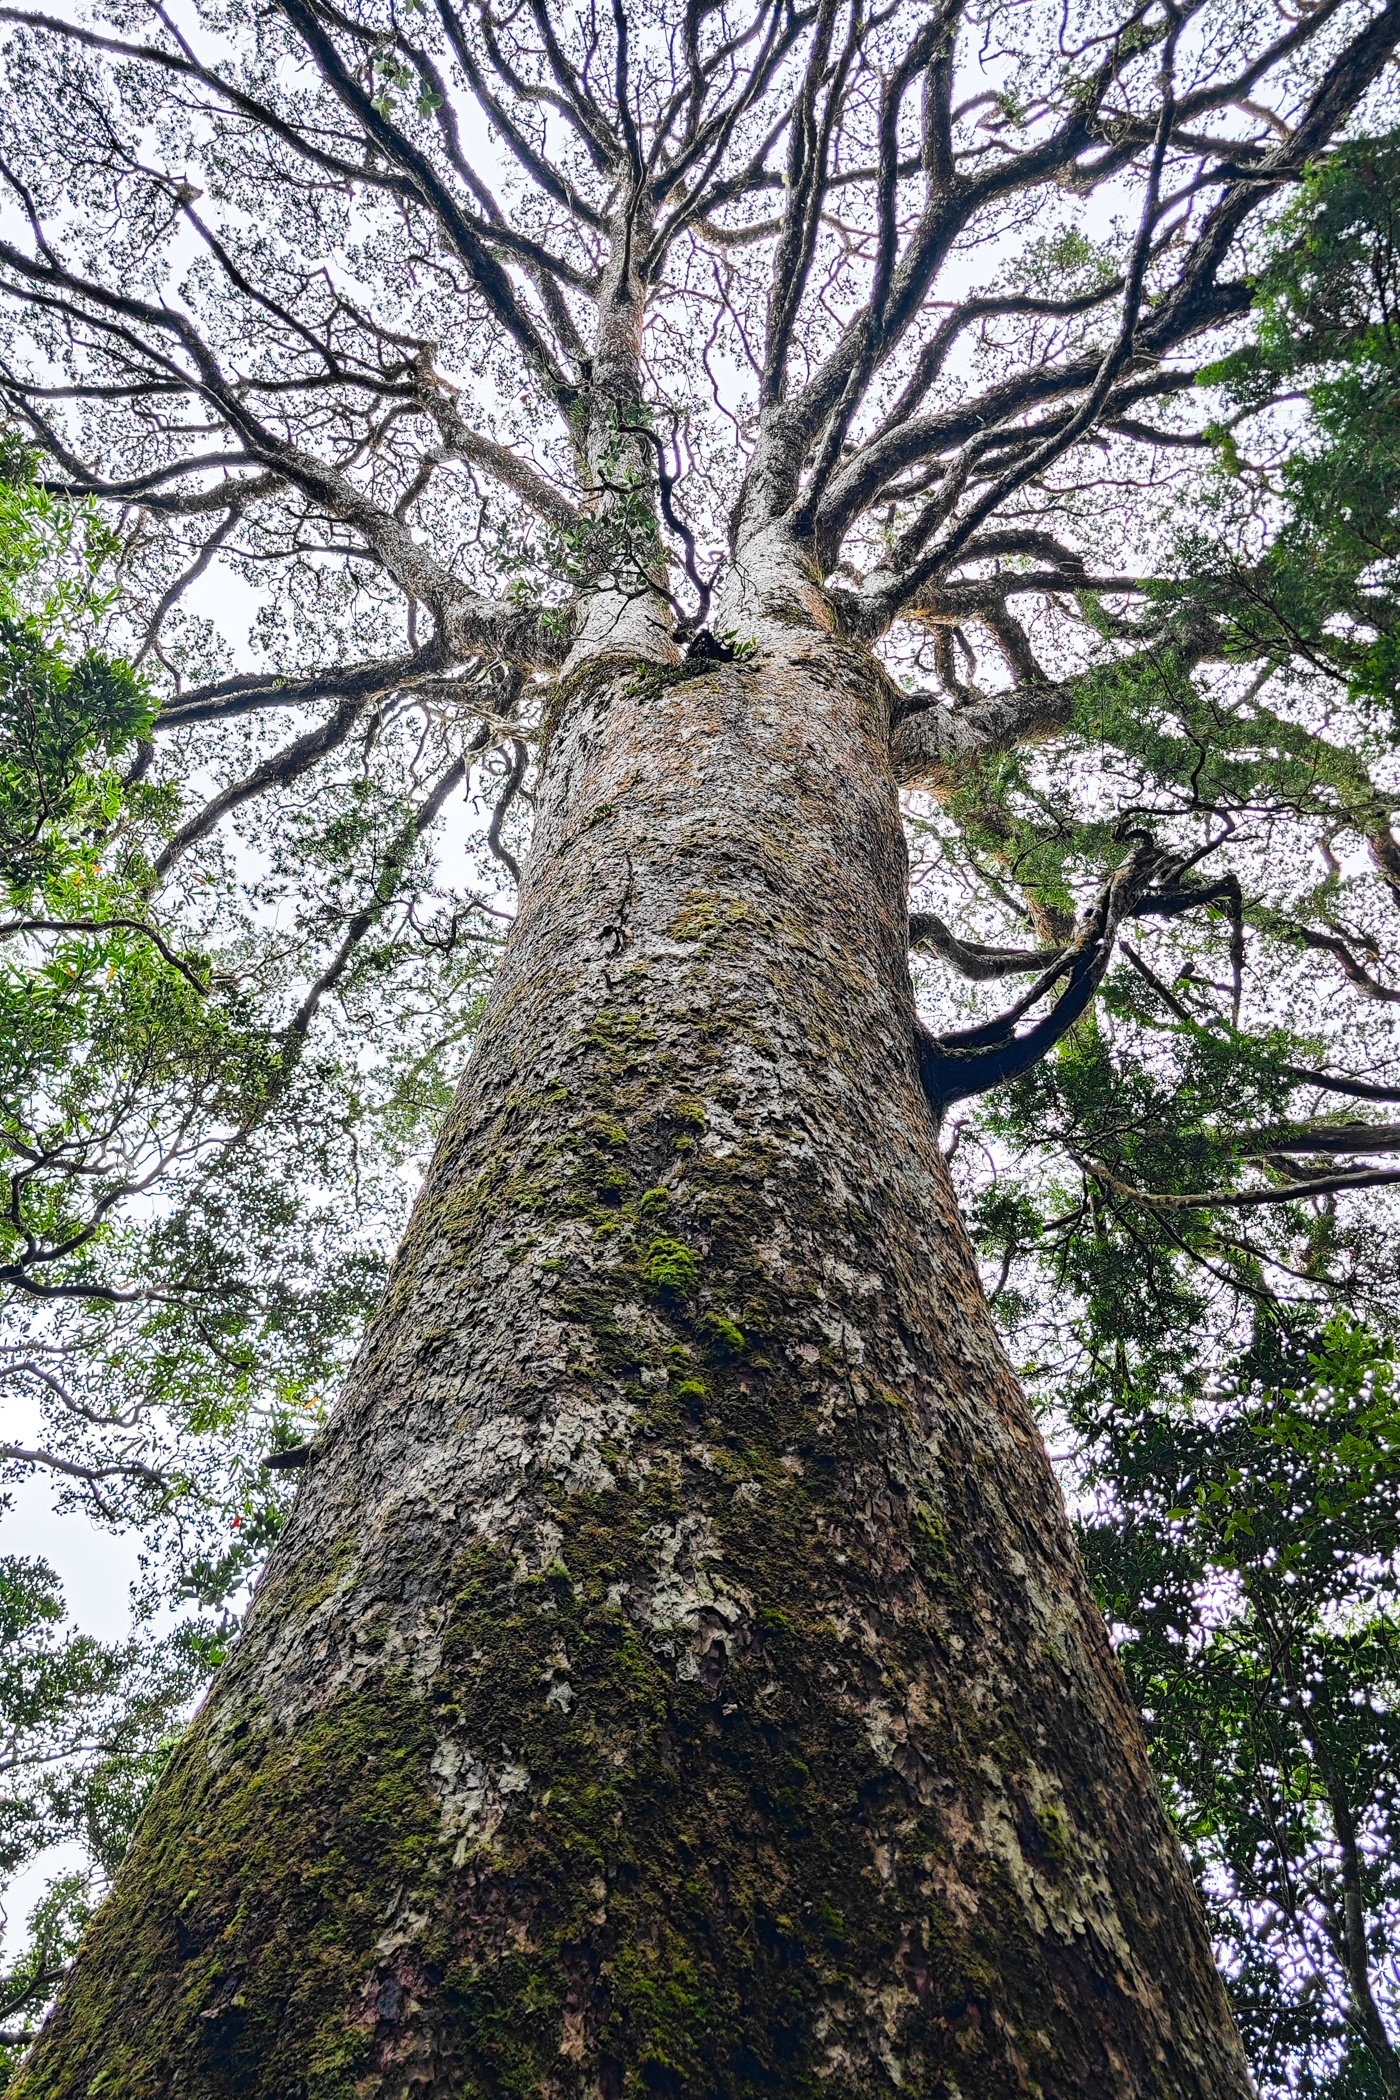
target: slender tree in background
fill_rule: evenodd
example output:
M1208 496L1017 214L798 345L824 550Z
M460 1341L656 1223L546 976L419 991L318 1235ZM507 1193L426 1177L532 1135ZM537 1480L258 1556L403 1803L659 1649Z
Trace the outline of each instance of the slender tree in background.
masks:
M221 824L340 768L370 807L381 740L419 724L402 807L326 958L286 971L273 1075L212 1115L238 1158L302 1076L313 1022L402 893L409 861L477 749L504 744L516 797L536 751L531 857L482 1026L378 1316L301 1487L236 1650L162 1781L17 2090L27 2095L863 2092L1230 2095L1250 2085L1203 1924L1031 1418L995 1336L938 1138L940 1117L991 1088L1075 1162L1084 1197L1055 1227L1066 1316L1088 1286L1125 1293L1121 1219L1178 1220L1136 1241L1138 1270L1168 1295L1179 1253L1248 1295L1266 1267L1368 1293L1316 1206L1388 1181L1394 1126L1336 1119L1324 1104L1395 1090L1305 1061L1297 1028L1250 1026L1250 960L1301 952L1384 1006L1381 941L1339 901L1353 852L1379 896L1400 888L1382 748L1392 655L1394 250L1386 224L1388 81L1400 7L1325 3L1309 10L788 7L570 14L284 4L270 14L127 12L81 26L10 8L4 394L49 490L116 508L132 654L165 680L127 787L190 779L206 747L224 775L211 800L116 854L138 903L81 930L156 947L158 897L200 867ZM12 1196L14 1288L100 1300L106 1211L47 1230L28 1193L77 1183L48 1153ZM181 597L218 572L259 581L268 670L222 675ZM1031 979L1004 1012L934 1034L913 1013L909 936L973 980ZM897 782L931 791L915 832L962 878L964 923L909 905ZM1174 462L1222 453L1233 473L1209 523L1173 520ZM1244 438L1284 427L1308 389L1318 441L1291 479L1262 473ZM1045 1221L995 1190L977 1200L1010 1270ZM354 853L354 802L278 849ZM1142 1378L1144 1337L1097 1325L1121 1389ZM188 984L210 1022L213 979L167 940L160 961ZM1189 924L1212 977L1157 968ZM1124 930L1133 983L1092 1009ZM1253 1240L1220 1227L1222 1210L1280 1220ZM288 709L306 723L281 747L257 740ZM1113 1032L1171 1037L1135 1063ZM1365 2040L1365 1949L1347 1967ZM1316 838L1328 879L1298 873Z

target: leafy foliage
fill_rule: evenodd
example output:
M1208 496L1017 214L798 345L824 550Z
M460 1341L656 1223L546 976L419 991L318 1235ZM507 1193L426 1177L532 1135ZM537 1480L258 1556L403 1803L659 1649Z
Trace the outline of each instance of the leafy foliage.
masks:
M1400 1415L1390 1350L1338 1317L1316 1335L1266 1329L1233 1369L1234 1383L1172 1400L1141 1391L1125 1406L1100 1388L1075 1404L1075 1421L1088 1441L1087 1484L1104 1498L1081 1534L1132 1685L1146 1713L1152 1756L1200 1873L1258 2075L1316 2093L1387 2088L1395 2067L1371 1990L1391 1999L1395 1985L1400 1806ZM1365 1962L1348 1946L1348 1897L1364 1919Z
M107 575L122 549L91 517L42 493L23 457L0 493L0 1107L7 1199L0 1211L0 1379L10 1423L0 1455L12 1475L46 1471L63 1503L142 1537L145 1574L133 1636L114 1647L59 1630L64 1610L54 1574L40 1562L0 1561L1 1882L57 1846L81 1846L91 1870L62 1869L34 1910L27 1947L0 1988L0 2028L19 2033L42 2008L197 1687L223 1656L242 1592L274 1537L288 1498L288 1476L261 1468L266 1453L304 1440L372 1306L409 1185L402 1173L442 1109L492 938L457 938L491 913L445 897L447 924L405 920L404 888L421 911L427 864L407 778L347 779L341 793L281 816L282 862L273 877L214 858L182 896L155 903L152 867L179 825L176 781L148 774L155 699L126 663L93 644L115 602ZM342 1048L320 1047L306 1005L324 971L304 922L288 943L267 906L296 866L323 884L321 940L346 959L333 984L353 1027Z
M144 1800L162 1765L200 1666L180 1637L155 1645L134 1640L119 1648L61 1629L65 1613L56 1576L42 1560L0 1557L0 1874L6 1879L36 1855L63 1841L80 1843L99 1873L114 1871ZM79 1869L53 1877L29 1921L29 1940L16 1963L0 1979L0 2032L23 2035L46 2003L91 1906L93 1876ZM0 2069L14 2069L23 2044L0 2042Z
M1400 219L1396 202L1400 171L1400 133L1348 144L1309 177L1279 227L1277 246L1260 280L1257 335L1211 372L1227 401L1246 410L1269 403L1288 388L1301 388L1309 410L1307 437L1282 461L1276 488L1282 519L1257 562L1243 560L1238 544L1200 538L1192 546L1195 590L1225 618L1231 651L1334 683L1372 721L1395 728L1400 675ZM1253 481L1226 422L1218 434L1222 461L1232 481L1237 534Z

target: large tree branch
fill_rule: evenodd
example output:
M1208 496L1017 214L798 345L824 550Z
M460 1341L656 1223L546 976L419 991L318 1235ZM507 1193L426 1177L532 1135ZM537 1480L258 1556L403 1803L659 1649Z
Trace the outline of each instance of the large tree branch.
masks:
M125 1478L164 1490L169 1483L163 1474L139 1461L125 1460L103 1465L86 1465L43 1449L35 1449L0 1443L0 1460L42 1468L91 1484L115 1478Z
M958 711L938 703L906 717L894 731L892 750L895 775L901 785L923 787L938 791L950 785L959 764L972 758L1013 749L1026 742L1056 734L1067 726L1073 710L1075 681L1043 686L1022 686L976 700Z
M893 492L901 474L958 447L969 448L970 465L1005 448L1029 448L1064 429L1070 410L1035 427L1024 422L1031 413L1090 385L1101 361L1083 352L1062 365L1027 369L948 411L886 423L832 478L815 522L818 545L828 562L858 516ZM1197 383L1195 369L1155 370L1129 376L1111 391L1104 412L1109 418L1145 399L1187 391ZM1223 287L1210 315L1197 317L1201 330L1248 308L1251 296L1248 286ZM909 562L923 541L919 532L906 541ZM880 615L872 612L867 623L873 625Z
M182 825L156 859L153 868L154 884L159 885L178 861L197 842L208 835L233 810L273 788L287 786L310 770L318 761L343 745L371 703L365 694L344 699L330 717L260 763L251 772L223 789Z
M337 665L305 673L242 673L192 689L164 703L155 721L156 730L171 730L276 707L303 707L330 699L354 700L363 704L396 691L409 690L441 672L447 659L437 644L396 658Z
M508 276L482 239L480 231L449 191L425 154L375 107L374 101L346 67L309 0L278 0L282 11L313 57L324 79L364 132L390 161L408 175L424 205L432 212L470 272L476 286L500 324L566 417L578 390L559 365L552 350L521 305Z
M949 525L943 540L872 598L872 608L889 617L943 571L1010 496L1038 475L1090 428L1110 397L1116 380L1133 355L1152 240L1158 217L1160 185L1174 106L1172 80L1178 25L1174 22L1164 45L1162 100L1137 238L1125 278L1122 316L1117 334L1100 361L1082 402L1055 432L1025 454L980 493ZM960 490L957 464L949 472L950 488Z
M1229 1138L1230 1149L1241 1158L1267 1158L1276 1154L1311 1153L1342 1155L1400 1150L1400 1124L1310 1124L1281 1125L1234 1133Z
M1384 1102L1400 1102L1400 1085L1390 1087L1371 1081L1364 1081L1351 1076L1323 1073L1285 1063L1278 1070L1301 1085L1309 1085L1354 1098Z
M1222 317L1217 272L1242 221L1269 190L1294 177L1311 149L1330 132L1364 93L1400 36L1394 0L1351 44L1330 69L1295 134L1244 172L1230 170L1226 195L1209 216L1166 298L1139 324L1140 286L1156 211L1152 202L1175 117L1171 95L1165 93L1158 113L1148 185L1149 207L1144 213L1133 268L1139 289L1125 296L1124 319L1114 344L1077 383L1088 390L1076 409L975 496L947 528L942 542L915 560L911 548L900 573L871 597L869 627L876 633L951 562L985 519L1113 409L1115 372L1134 354L1158 361L1166 351ZM843 469L826 501L818 532L824 562L829 562L852 518L889 478L879 452L916 457L920 433L909 433L897 449L886 431ZM843 362L848 377L868 355L868 317L864 315L803 399L819 402L821 415L832 413L832 368ZM985 421L968 436L975 452L987 450L989 435ZM960 496L967 472L949 471L950 497ZM934 507L930 523L942 523L952 503ZM790 464L796 448L790 432L785 450ZM827 472L835 462L822 453L819 464ZM1062 387L1070 375L1055 375Z
M802 87L791 121L786 183L788 202L775 252L766 325L761 397L764 408L772 408L783 399L793 332L817 241L833 134L847 76L855 56L859 32L859 11L852 6L845 42L833 64L831 55L838 10L837 0L821 0ZM824 83L827 93L819 111L819 100Z
M428 389L427 404L443 436L445 456L455 456L472 465L479 466L518 495L537 513L562 529L575 527L580 516L577 507L567 496L515 450L477 432L466 423L454 394L439 382Z
M1118 1177L1096 1160L1073 1155L1082 1171L1115 1196L1151 1209L1170 1212L1222 1208L1255 1208L1302 1201L1351 1190L1400 1184L1400 1171L1366 1169L1316 1176L1305 1181L1233 1191L1199 1191L1188 1193L1161 1193L1141 1188Z
M110 331L159 371L179 376L211 405L242 444L247 455L353 531L406 594L431 608L447 651L459 659L482 651L525 666L558 663L567 651L567 636L535 610L485 598L463 586L397 515L378 504L340 468L275 433L257 417L186 315L176 309L156 306L74 274L60 263L34 259L0 240L0 258L38 299ZM157 347L163 337L188 358L194 370L186 372L170 353ZM239 487L234 495L246 502L247 490Z
M937 1036L917 1023L916 1046L919 1074L925 1093L938 1115L959 1099L969 1098L1015 1078L1041 1061L1088 1009L1109 964L1122 920L1145 915L1172 917L1228 899L1238 909L1238 888L1231 877L1213 885L1191 886L1184 881L1184 864L1140 835L1140 843L1107 881L1070 945L1056 955L1028 991L1009 1009L985 1024ZM1063 977L1065 983L1049 1012L1019 1035L1016 1026Z

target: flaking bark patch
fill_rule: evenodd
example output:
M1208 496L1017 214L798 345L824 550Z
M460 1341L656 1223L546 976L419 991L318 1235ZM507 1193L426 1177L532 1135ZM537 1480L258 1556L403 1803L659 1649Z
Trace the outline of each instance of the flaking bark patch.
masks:
M559 700L522 907L487 1019L362 1359L267 1572L235 1658L158 1795L18 2093L306 2100L871 2094L894 2088L932 2100L1241 2100L1249 2088L1195 1906L1038 1440L990 1324L913 1063L902 835L888 761L888 683L858 651L805 629L728 665L589 665Z

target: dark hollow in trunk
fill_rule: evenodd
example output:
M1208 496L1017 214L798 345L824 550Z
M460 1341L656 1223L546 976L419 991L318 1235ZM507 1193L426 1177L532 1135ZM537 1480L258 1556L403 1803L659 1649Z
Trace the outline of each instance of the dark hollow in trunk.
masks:
M887 685L868 655L797 627L730 665L593 662L562 687L522 906L484 1026L363 1357L264 1577L244 1635L164 1781L18 2089L29 2100L204 2100L779 2094L1241 2100L1251 2089L1195 1901L1037 1435L991 1325L916 1073L906 952L906 859L888 758Z

